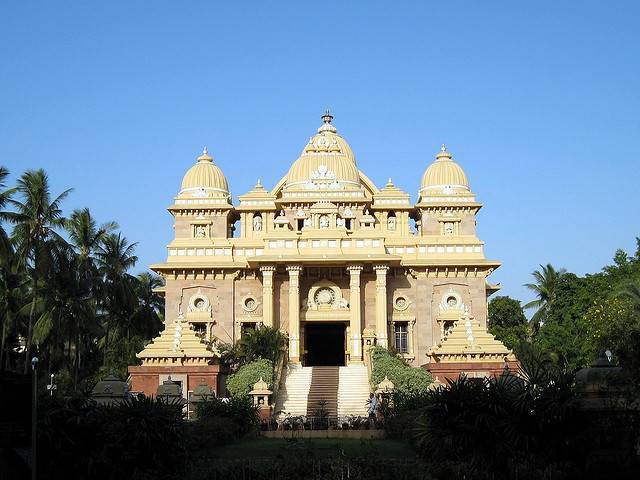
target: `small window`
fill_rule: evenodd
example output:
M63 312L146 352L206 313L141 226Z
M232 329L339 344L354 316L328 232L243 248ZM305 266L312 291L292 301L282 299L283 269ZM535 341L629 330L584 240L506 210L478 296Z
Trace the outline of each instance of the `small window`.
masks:
M396 322L394 328L394 334L395 348L398 352L403 353L408 353L408 326L407 322Z
M243 322L241 325L241 335L245 334L249 331L255 330L256 328L256 323L252 322Z
M351 230L352 226L352 219L348 218L346 219L345 220L345 227L347 230Z
M300 231L303 229L304 225L304 219L297 219L297 230Z
M204 323L194 323L193 326L195 333L202 336L206 335L206 324Z

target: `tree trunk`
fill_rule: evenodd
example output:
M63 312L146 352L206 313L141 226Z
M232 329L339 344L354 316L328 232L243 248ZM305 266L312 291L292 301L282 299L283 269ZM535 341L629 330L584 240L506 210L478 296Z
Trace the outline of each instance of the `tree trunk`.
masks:
M37 301L38 268L38 246L36 241L34 253L34 267L32 299L32 303L29 316L28 324L28 328L25 353L24 374L27 374L30 365L31 343L32 338L33 322L35 314L35 308Z
M7 324L9 323L9 319L10 315L7 307L5 310L5 315L3 319L2 333L2 337L0 347L0 371L4 371L4 365L3 361L5 350L5 340L6 336Z

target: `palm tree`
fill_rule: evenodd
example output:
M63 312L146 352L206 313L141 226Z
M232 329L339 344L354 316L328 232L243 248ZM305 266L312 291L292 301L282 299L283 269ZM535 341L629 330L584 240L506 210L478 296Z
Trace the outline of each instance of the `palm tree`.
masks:
M66 190L52 200L48 177L43 169L26 171L18 180L16 190L21 200L9 199L9 203L14 207L15 211L6 213L8 219L15 224L13 235L16 240L19 252L26 264L30 262L31 284L32 297L28 323L24 368L24 372L28 372L29 358L31 353L32 333L38 295L40 268L40 261L45 243L49 239L53 238L63 241L55 230L64 227L65 221L62 215L61 203L73 189Z
M100 272L104 280L103 291L100 296L102 309L105 314L105 334L103 342L104 354L103 364L106 365L109 347L110 331L113 327L129 331L131 317L135 308L136 300L135 288L136 278L127 272L136 265L137 257L134 253L137 243L130 244L127 239L120 234L111 233L104 238L97 253L97 261Z
M8 216L4 209L6 207L15 191L15 188L4 190L5 186L6 186L5 182L10 172L4 167L0 166L0 189L3 189L0 192L0 222L8 219ZM1 223L0 224L0 237L6 237L6 233Z
M523 285L534 292L537 298L523 306L524 309L537 308L531 320L535 331L544 323L550 307L555 299L558 282L562 276L566 273L565 269L556 270L550 263L545 266L540 265L541 270L535 270L532 274L535 279L535 283L530 283Z
M21 303L23 299L24 291L27 285L27 278L25 273L23 264L16 254L13 246L9 239L4 235L0 235L0 316L2 319L2 330L0 342L0 370L4 369L5 363L9 363L7 354L7 362L3 362L5 353L6 341L9 329L14 325Z
M634 282L629 282L623 285L621 289L617 292L617 296L623 298L628 299L631 303L633 308L636 312L640 312L640 281Z
M141 335L145 338L151 338L157 335L161 329L164 316L164 297L155 290L164 285L163 279L156 275L144 272L137 276L137 281L135 285L135 289L137 298L137 306L132 319L132 323L137 333Z
M96 325L98 303L97 299L99 295L102 281L97 265L97 255L103 242L109 234L118 228L117 222L108 222L98 227L88 208L74 210L66 222L65 226L70 242L75 250L77 268L82 281L86 283L91 293L90 303L92 307L92 314L83 316L79 315L75 317L76 322L75 329L75 350L73 370L74 388L77 388L82 355L85 348L87 334L95 333ZM81 324L83 320L85 324Z

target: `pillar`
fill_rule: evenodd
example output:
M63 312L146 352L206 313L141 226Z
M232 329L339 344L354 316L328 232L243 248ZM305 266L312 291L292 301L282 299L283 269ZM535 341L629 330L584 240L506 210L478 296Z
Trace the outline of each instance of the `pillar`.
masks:
M374 269L376 273L376 327L377 345L387 348L388 346L387 338L388 334L387 317L387 288L386 284L388 267L387 265L375 265Z
M300 307L299 278L302 267L297 265L290 265L286 267L289 274L289 318L288 322L289 350L289 362L300 363Z
M273 282L273 278L275 270L275 266L261 266L260 269L263 278L262 282L263 288L263 324L270 327L274 327L274 315Z
M415 319L411 319L408 323L408 354L410 355L414 355L414 330L416 321Z
M357 363L362 362L361 329L361 279L362 265L352 265L347 267L350 275L350 299L349 303L350 307L350 331L351 337L350 362Z

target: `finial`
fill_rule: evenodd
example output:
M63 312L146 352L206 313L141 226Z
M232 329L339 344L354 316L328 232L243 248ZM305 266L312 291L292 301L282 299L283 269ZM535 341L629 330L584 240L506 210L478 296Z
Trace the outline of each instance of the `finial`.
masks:
M444 143L441 146L441 152L446 152L446 147Z
M261 186L262 184L261 185L261 180L259 177L257 180L256 186Z
M393 184L391 176L390 178L389 176L387 184Z
M203 155L208 155L208 150L206 146L203 149Z
M334 117L331 115L329 109L327 109L324 115L321 117L324 123L326 124L330 124L332 121Z

